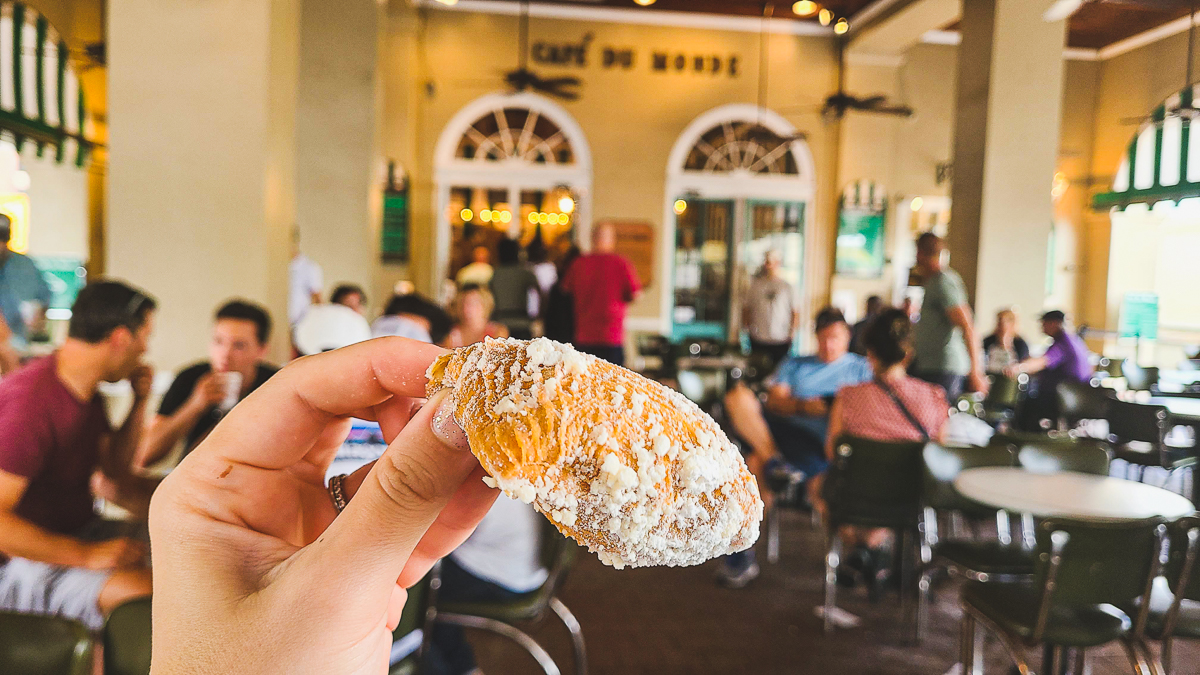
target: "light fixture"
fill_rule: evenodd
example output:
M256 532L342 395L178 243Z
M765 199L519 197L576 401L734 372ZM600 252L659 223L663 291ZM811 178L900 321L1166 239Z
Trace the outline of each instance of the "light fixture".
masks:
M554 225L558 224L560 219L559 214L555 213L547 213L548 224Z
M677 199L674 203L673 207L674 211L677 215L683 214L686 210L688 205L686 201L682 199Z
M641 6L649 6L655 3L657 0L634 0L635 3Z
M500 222L506 224L512 222L512 215L510 211L505 210L499 212L499 218Z
M1052 185L1051 195L1053 200L1058 200L1063 196L1069 187L1069 182L1066 176L1063 172L1060 171L1055 174Z
M570 216L567 214L561 214L559 217L559 225L565 226L570 224Z
M917 212L921 210L923 206L923 199L919 196L912 198L910 205L910 210L913 212Z
M488 223L492 221L493 217L493 212L489 210L481 210L479 216L480 222Z
M544 212L540 212L538 215L538 223L543 225L548 224L549 220L548 214Z
M468 222L472 220L474 216L474 214L472 210L468 208L464 208L459 213L460 217L464 222Z
M441 4L448 6L452 6L456 4L457 4L458 0L435 0Z
M530 224L538 224L538 212L530 212L527 219Z
M833 12L826 8L822 8L819 12L818 16L818 20L820 24L824 26L828 26L833 20Z
M818 5L811 0L799 0L792 7L794 13L799 16L806 17L811 15L818 11Z
M559 198L558 203L559 208L562 213L572 213L575 208L575 201L571 195L568 192Z
M848 21L844 18L840 18L835 24L833 29L836 35L840 35L844 34L848 31L849 27Z

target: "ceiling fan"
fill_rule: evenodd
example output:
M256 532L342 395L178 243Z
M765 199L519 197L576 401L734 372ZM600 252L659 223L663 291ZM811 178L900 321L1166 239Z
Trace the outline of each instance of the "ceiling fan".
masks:
M1181 95L1179 102L1172 107L1165 107L1163 114L1160 119L1155 115L1150 115L1120 119L1121 124L1130 125L1141 125L1149 121L1156 125L1161 125L1166 119L1177 118L1190 122L1200 118L1200 107L1197 107L1194 97ZM1189 19L1187 60L1186 65L1185 83L1182 91L1188 91L1194 82L1193 77L1193 60L1196 25L1195 21L1196 7L1196 0L1191 0Z
M846 93L839 88L839 91L827 97L821 113L827 117L839 119L849 110L908 118L914 114L914 110L909 106L902 104L889 104L885 95L875 95L864 97L859 97Z
M522 0L520 5L518 69L504 73L504 80L516 92L533 90L568 101L573 101L579 98L578 88L582 82L578 77L570 76L551 78L543 78L528 68L527 60L529 52L528 36L529 32L529 13L528 0Z

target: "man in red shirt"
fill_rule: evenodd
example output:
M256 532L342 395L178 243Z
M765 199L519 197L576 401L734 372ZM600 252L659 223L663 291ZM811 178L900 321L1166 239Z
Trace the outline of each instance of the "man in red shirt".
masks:
M131 525L99 521L93 510L92 482L104 487L105 496L145 519L154 482L134 474L131 468L143 426L152 373L141 361L152 329L155 300L119 282L99 281L84 287L75 303L66 342L54 354L34 361L0 382L0 609L63 616L79 620L95 630L102 626L104 614L124 601L151 594L150 571L144 566L146 549L143 542L118 534L121 524L128 534ZM134 403L122 427L113 431L98 390L100 383L128 379L132 382Z
M637 299L641 289L632 264L626 259L615 252L616 236L613 227L603 223L592 232L592 252L580 257L572 264L562 285L564 290L573 296L575 320L575 346L580 350L618 365L624 365L624 324L626 305Z

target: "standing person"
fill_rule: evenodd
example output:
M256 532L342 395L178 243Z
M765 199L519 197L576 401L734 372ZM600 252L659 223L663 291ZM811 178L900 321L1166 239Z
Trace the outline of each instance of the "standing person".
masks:
M973 391L986 392L987 384L983 374L980 350L964 285L960 276L942 263L944 243L940 236L927 231L917 239L916 273L923 279L924 297L914 334L915 359L911 367L914 377L942 386L950 401L955 401L964 389L964 379Z
M562 288L573 296L575 317L575 345L579 350L618 365L624 365L624 323L627 306L639 296L641 288L632 264L625 258L616 253L616 234L612 224L601 224L592 233L592 252L577 259L571 266Z
M144 567L146 548L142 542L118 535L117 523L99 521L93 511L92 478L98 474L112 493L104 495L145 519L154 482L136 475L132 466L143 426L153 372L141 363L153 326L155 300L120 282L96 281L81 290L74 305L66 341L54 354L35 360L0 384L0 609L79 619L93 631L101 628L106 613L127 600L151 594L150 571ZM100 382L114 382L130 379L134 405L120 429L112 430L99 389Z
M556 269L557 279L548 292L545 304L541 313L543 324L543 331L546 337L564 343L574 342L575 330L574 305L571 295L563 289L563 284L572 265L582 253L577 246L572 245L559 261Z
M1093 373L1088 350L1082 338L1066 329L1064 312L1057 310L1044 312L1040 320L1043 332L1054 341L1042 356L1008 366L1005 370L1006 375L1013 378L1022 373L1037 374L1036 388L1032 387L1022 413L1025 422L1020 426L1026 429L1036 429L1039 421L1043 419L1056 420L1058 413L1056 391L1059 382L1072 381L1087 384Z
M862 342L867 328L873 319L879 315L885 308L883 300L879 295L870 295L866 301L864 317L853 325L852 330L851 351L860 355L866 355L866 349Z
M348 283L343 283L336 286L330 297L330 303L343 305L352 309L361 315L366 316L368 310L367 299L365 292L360 286Z
M530 313L530 295L538 293L538 280L532 272L520 263L520 246L517 241L506 237L498 243L498 265L494 271L489 285L495 304L493 318L506 326L510 337L522 339L531 339L532 319Z
M267 311L259 305L243 300L233 300L220 307L215 315L209 350L209 360L199 362L180 371L161 401L157 414L146 431L138 455L138 466L144 467L155 463L168 454L181 440L185 440L184 457L202 441L235 403L245 398L278 371L278 367L264 362L272 325Z
M493 277L494 269L490 263L490 250L485 246L479 245L472 250L472 262L460 269L456 277L457 286L461 289L471 285L487 287Z
M1028 359L1030 355L1027 343L1017 332L1017 318L1013 310L1007 308L1001 310L997 313L996 326L992 334L984 338L982 343L987 373L992 374L1003 373L1008 366L1020 363Z
M19 351L27 346L30 330L39 331L44 323L45 312L51 300L51 291L40 271L30 258L9 249L11 234L11 217L0 212L0 313L10 332L10 340ZM29 317L22 310L22 304L33 303L33 311Z
M455 322L446 340L448 347L455 348L481 342L487 337L498 338L509 337L506 327L502 324L488 320L494 308L494 302L490 293L484 288L468 286L455 296L450 308L451 315Z
M769 362L766 371L770 372L788 355L795 335L799 327L799 303L796 290L778 274L782 263L780 252L772 250L766 254L760 271L753 279L748 289L742 311L742 325L748 330L752 354L764 354Z
M289 265L289 325L293 326L301 320L310 306L321 304L321 296L323 288L323 273L320 266L300 251L300 236L298 228L294 233L293 242L293 257Z

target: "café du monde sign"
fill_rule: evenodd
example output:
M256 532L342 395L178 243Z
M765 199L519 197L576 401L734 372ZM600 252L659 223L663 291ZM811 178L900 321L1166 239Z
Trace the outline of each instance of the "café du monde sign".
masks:
M735 54L727 55L691 53L674 50L650 49L647 56L641 56L652 72L669 73L682 73L686 72L733 77L739 76L741 63L739 56ZM571 43L538 41L531 44L531 57L536 63L572 67L588 67L595 35L590 32L584 35L579 42ZM597 49L600 55L599 63L604 69L632 70L640 64L638 50L633 48L605 46Z

